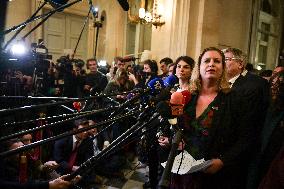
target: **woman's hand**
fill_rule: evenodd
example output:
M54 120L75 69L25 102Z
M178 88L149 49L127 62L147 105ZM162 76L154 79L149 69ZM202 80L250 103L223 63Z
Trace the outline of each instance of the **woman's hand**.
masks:
M160 136L158 139L159 145L163 147L169 146L170 145L169 138L168 137Z
M133 81L136 86L138 83L138 81L134 75L135 74L131 74L131 72L128 77L129 77L129 80Z
M223 160L217 159L212 159L212 164L203 172L210 174L214 174L220 170L224 165L222 161Z

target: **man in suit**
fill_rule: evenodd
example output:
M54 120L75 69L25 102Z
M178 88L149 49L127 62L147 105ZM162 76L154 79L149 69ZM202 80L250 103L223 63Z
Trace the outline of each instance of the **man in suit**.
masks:
M251 150L251 154L248 154L248 158L252 160L248 168L251 171L255 169L255 164L254 160L256 155L260 149L260 134L263 127L264 122L269 102L269 86L268 81L257 75L247 71L245 68L246 66L246 56L241 50L234 48L228 48L223 50L225 58L228 80L231 86L232 91L242 98L242 102L240 105L245 112L243 112L243 116L239 119L247 120L252 119L252 125L249 125L253 128L254 132L251 139L254 144L255 144L255 148ZM248 182L248 188L252 187L253 179L253 173L249 172L248 178L250 179Z
M256 125L259 127L263 124L263 121L265 116L269 101L269 86L268 81L257 75L247 71L245 68L247 63L246 62L246 55L240 50L236 48L228 48L223 50L224 54L225 54L225 58L228 80L231 86L231 88L242 96L245 104L251 104L250 108L253 108L248 110L248 111L256 114L258 120L255 120L261 125ZM259 119L261 114L263 119L261 122Z
M80 164L84 163L85 161L93 155L93 145L91 141L90 140L86 140L88 136L87 132L82 132L77 134L76 134L59 140L55 142L54 149L53 157L55 161L59 164L59 167L55 170L58 172L62 174L70 173L75 171L79 168ZM88 126L89 125L88 120L85 119L75 120L73 130L76 130L84 128Z

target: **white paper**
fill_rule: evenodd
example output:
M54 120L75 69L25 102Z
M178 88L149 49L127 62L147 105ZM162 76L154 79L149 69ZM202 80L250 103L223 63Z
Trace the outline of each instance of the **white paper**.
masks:
M187 174L203 170L210 166L212 162L209 160L210 161L205 161L204 158L199 160L196 160L185 150L178 155L175 158L171 172L174 173L181 175L186 174ZM167 162L163 162L165 163L161 163L162 166L165 167ZM182 162L182 163L179 162L183 161Z

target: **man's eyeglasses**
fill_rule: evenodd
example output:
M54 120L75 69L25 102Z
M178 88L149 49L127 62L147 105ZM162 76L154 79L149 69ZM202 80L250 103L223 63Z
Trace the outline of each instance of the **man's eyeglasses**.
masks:
M232 57L226 57L225 60L225 62L235 60L240 60L238 61L242 60L240 58Z

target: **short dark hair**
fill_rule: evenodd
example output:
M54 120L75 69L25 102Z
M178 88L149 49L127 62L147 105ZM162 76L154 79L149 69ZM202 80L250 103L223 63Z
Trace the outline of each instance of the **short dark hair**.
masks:
M175 62L176 66L180 61L184 61L185 62L190 66L191 70L192 70L195 64L195 62L191 57L187 56L181 56L177 58Z
M82 119L78 119L74 121L74 128L78 128L80 124L81 125L84 125L90 122L85 118L80 118Z
M168 67L168 65L173 63L173 60L171 58L167 57L164 58L160 60L160 64L163 63L165 63Z
M259 76L264 77L271 77L272 75L272 70L264 70L260 72L259 75Z
M87 59L86 63L87 62L86 66L89 70L89 62L94 61L97 63L97 59L95 58L89 58L91 59Z

